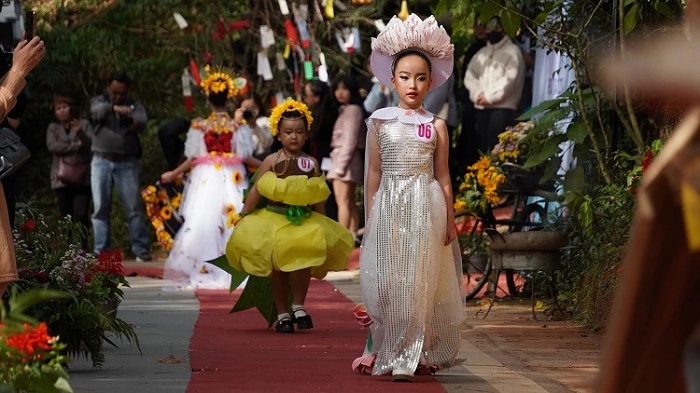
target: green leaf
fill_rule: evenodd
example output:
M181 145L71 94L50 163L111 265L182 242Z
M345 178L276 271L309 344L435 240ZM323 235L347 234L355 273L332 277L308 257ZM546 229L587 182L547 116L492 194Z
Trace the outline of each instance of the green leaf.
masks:
M503 14L501 21L504 30L509 36L514 37L516 36L519 29L521 25L521 16L516 12L510 10L506 10Z
M567 100L563 98L555 98L553 99L544 101L529 110L517 118L518 121L525 121L530 119L539 114L557 107L562 103Z
M230 265L225 255L223 255L215 259L207 262L212 264L216 266L229 273L232 277L230 288L231 292L237 288L249 275L247 273L236 270Z
M653 3L653 8L659 13L667 17L668 18L674 18L675 16L673 10L665 3L661 1L655 1L657 2Z
M238 300L230 312L232 313L249 309L255 306L268 323L269 328L277 318L277 314L272 293L272 286L270 277L260 277L251 275L248 280L245 287Z
M564 180L564 189L567 191L578 191L582 189L585 184L585 176L583 168L581 166L577 166L566 173Z
M556 138L552 137L554 138L547 139L539 150L535 151L527 160L524 165L525 168L531 168L537 166L541 164L548 159L553 157L560 151L559 145L561 141L560 138ZM537 148L533 145L533 149Z
M54 386L59 392L69 393L73 393L73 391L67 379L63 378L64 377L59 377L55 383Z
M637 24L639 18L638 11L638 5L634 4L625 15L623 23L624 30L624 34L626 35L633 31Z
M572 122L567 129L566 135L568 139L577 143L582 143L588 136L588 131L585 125L580 120L576 122Z
M492 2L486 1L482 6L479 13L480 19L483 23L487 23L489 21L495 16L497 15L500 10L500 6Z
M624 5L626 7L631 4L634 3L636 3L636 0L625 0Z
M540 12L534 19L534 23L537 25L541 25L545 23L549 14L546 12Z
M538 183L541 185L547 183L550 179L554 178L561 165L562 160L560 156L556 156L549 160L546 165L543 174Z

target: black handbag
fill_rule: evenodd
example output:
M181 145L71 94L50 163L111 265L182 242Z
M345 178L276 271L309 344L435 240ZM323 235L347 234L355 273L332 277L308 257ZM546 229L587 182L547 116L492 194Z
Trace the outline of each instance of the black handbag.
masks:
M2 127L0 130L0 179L1 179L13 173L17 170L30 158L31 154L27 147L21 142L20 138L15 132L8 128Z

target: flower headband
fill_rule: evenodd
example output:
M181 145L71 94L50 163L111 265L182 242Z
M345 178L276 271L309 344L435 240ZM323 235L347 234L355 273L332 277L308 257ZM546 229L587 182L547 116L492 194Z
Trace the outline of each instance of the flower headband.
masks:
M287 98L284 102L276 106L272 111L269 118L270 131L273 135L277 135L279 122L283 119L295 119L305 117L307 125L307 131L309 130L313 121L313 118L308 108L305 104L292 99L293 98ZM296 112L300 112L301 116L292 118L283 116L287 112Z
M208 65L204 68L208 76L201 81L200 85L207 96L223 92L227 92L227 98L232 98L239 94L239 90L234 80L233 72L223 67L219 67L213 68Z

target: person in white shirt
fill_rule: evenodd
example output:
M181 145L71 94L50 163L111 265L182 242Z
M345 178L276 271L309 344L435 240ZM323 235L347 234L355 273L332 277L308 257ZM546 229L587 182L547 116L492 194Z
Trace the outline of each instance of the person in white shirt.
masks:
M498 141L498 135L504 131L514 120L521 99L526 71L523 56L520 49L504 31L498 18L494 18L487 25L487 45L478 51L469 63L464 79L464 84L469 92L469 97L476 109L477 132L480 137L480 143L479 150L483 153L489 152Z

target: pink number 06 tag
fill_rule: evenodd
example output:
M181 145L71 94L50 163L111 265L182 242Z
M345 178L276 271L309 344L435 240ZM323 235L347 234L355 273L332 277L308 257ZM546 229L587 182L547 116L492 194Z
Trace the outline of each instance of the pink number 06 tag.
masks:
M417 125L416 131L416 135L418 139L424 142L429 142L433 140L434 136L434 131L433 127L431 123L427 123L429 124L421 124Z

